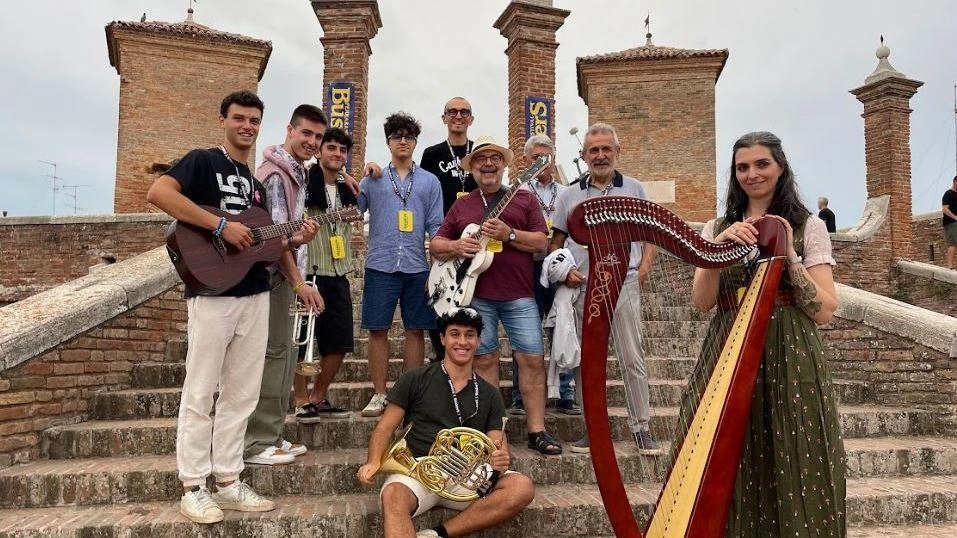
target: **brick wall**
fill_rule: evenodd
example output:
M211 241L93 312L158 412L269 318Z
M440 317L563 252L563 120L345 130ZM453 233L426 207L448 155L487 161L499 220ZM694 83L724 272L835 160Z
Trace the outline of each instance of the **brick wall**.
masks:
M145 200L146 191L157 175L152 165L167 163L183 156L189 149L216 146L222 142L223 132L218 120L220 102L228 93L238 90L256 91L271 48L268 42L240 44L199 36L157 30L148 25L116 23L107 27L108 42L120 80L118 136L114 212L121 213L155 211ZM250 167L254 168L255 146L250 154Z
M957 317L957 272L926 263L900 260L896 265L893 273L895 286L894 298L903 302L953 317Z
M73 217L21 217L0 219L0 249L7 260L0 267L0 306L17 301L88 273L90 267L101 263L105 257L117 261L125 260L162 244L165 230L170 220L167 216L139 214Z
M890 226L883 226L877 233L859 241L843 241L832 235L832 252L837 264L834 270L835 281L857 288L882 295L891 295L893 291L893 253L890 241Z
M37 459L41 451L40 442L43 430L56 425L80 422L88 419L88 406L93 394L101 390L118 390L130 388L132 365L144 361L164 361L169 341L185 340L186 313L181 286L176 286L129 311L87 331L26 362L0 372L0 467Z
M946 262L946 244L943 234L943 228L941 223L942 213L938 211L919 215L914 215L912 229L914 234L912 246L912 260L932 264L944 267Z

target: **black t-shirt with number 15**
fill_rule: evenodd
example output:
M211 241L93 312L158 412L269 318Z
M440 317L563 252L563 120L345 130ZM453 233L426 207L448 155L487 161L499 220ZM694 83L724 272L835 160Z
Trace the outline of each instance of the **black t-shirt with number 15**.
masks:
M247 165L227 158L226 154L219 147L215 148L192 150L176 163L166 174L177 180L182 188L182 194L198 205L212 206L233 214L237 214L251 206L255 206L267 209L265 191L262 185L253 175ZM265 263L256 263L249 271L242 281L219 295L223 296L240 297L252 295L269 290L269 276ZM187 286L186 291L186 298L197 296L196 292Z

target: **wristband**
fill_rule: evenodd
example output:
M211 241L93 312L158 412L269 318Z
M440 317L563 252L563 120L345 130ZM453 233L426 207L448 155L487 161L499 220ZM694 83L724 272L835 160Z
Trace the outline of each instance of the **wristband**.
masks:
M789 265L800 264L804 263L803 262L803 257L801 256L797 256L793 257L789 257L788 260Z
M489 478L487 482L476 489L476 494L480 497L484 497L488 495L494 488L498 481L501 475L500 471L494 469L490 474Z
M306 282L307 281L303 280L292 286L292 289L295 294L296 293L306 285Z
M212 232L214 236L219 237L222 233L227 224L227 220L225 217L221 217L218 225L216 229Z

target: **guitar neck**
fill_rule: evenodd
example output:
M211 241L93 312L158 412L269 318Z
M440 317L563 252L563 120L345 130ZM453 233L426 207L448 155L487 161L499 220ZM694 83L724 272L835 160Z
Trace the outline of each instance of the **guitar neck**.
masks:
M323 224L333 222L339 222L344 220L338 212L336 213L318 215L304 219L269 225L253 229L253 231L260 239L265 241L278 237L291 235L299 231L306 219L312 221L318 224Z

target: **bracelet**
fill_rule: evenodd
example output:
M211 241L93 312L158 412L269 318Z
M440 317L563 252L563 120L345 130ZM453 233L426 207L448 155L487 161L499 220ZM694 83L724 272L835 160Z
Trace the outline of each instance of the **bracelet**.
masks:
M303 280L292 286L292 289L295 294L296 293L306 285L306 282L307 281Z
M227 220L225 217L221 217L218 225L216 229L212 232L214 236L219 237L222 233L227 224Z
M801 256L797 256L793 258L788 257L788 261L789 265L802 264L803 262L803 257Z

